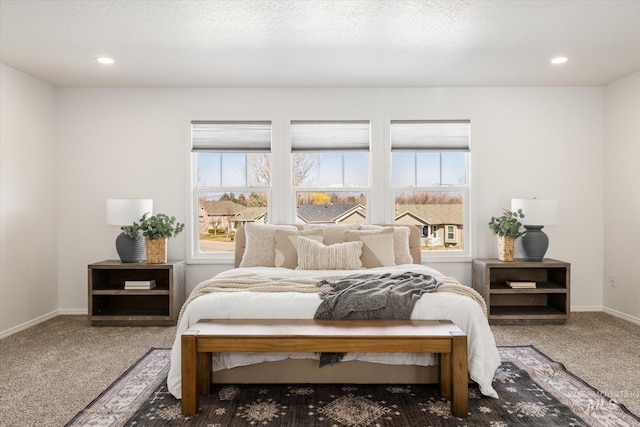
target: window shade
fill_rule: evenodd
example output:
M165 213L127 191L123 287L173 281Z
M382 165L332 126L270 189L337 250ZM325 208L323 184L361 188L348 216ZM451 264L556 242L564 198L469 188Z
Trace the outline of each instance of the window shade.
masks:
M269 152L271 148L271 121L192 121L192 151L199 151L234 152Z
M395 120L391 122L391 141L392 151L409 151L432 150L436 151L457 150L469 150L470 128L470 120L460 120L428 121L424 120L406 121Z
M292 151L369 151L370 139L370 126L369 121L291 121L291 135Z

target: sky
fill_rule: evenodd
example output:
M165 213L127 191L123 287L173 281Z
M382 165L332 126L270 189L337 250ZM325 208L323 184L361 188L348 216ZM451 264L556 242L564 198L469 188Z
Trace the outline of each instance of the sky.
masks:
M391 187L428 187L466 185L466 152L445 152L441 153L427 152L392 152ZM368 187L369 152L329 152L318 154L315 164L310 173L304 187ZM247 185L247 176L252 172L246 170L246 155L242 153L210 153L198 152L196 156L198 187L243 187Z

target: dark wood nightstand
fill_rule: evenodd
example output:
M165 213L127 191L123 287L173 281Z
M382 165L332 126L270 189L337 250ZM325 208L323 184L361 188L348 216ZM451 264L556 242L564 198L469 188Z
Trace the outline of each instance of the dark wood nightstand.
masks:
M539 262L530 262L516 259L512 262L503 262L496 259L474 259L472 265L472 287L485 298L491 324L515 323L565 323L570 315L570 263L551 259L544 259ZM507 281L529 281L536 282L536 288L513 288L507 285Z
M108 260L88 265L88 298L89 320L92 325L146 325L167 326L176 324L179 312L185 300L185 261L169 261L163 264L131 263L123 263L117 260ZM155 280L155 287L151 289L125 289L125 281L150 281Z

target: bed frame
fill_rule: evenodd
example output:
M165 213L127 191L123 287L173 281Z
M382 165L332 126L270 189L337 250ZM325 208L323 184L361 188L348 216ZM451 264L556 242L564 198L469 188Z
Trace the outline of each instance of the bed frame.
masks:
M437 384L439 379L437 366L428 367L408 365L388 365L358 361L349 361L318 368L318 360L306 359L288 359L283 361L269 362L212 372L212 382L229 384L238 383L357 383L364 384L368 383L391 384L395 383L416 384ZM410 229L409 242L410 251L415 264L421 264L421 236L417 227L404 225ZM236 232L235 239L235 266L238 267L243 256L246 244L246 237L244 227L239 227ZM301 229L302 225L296 223L296 227Z

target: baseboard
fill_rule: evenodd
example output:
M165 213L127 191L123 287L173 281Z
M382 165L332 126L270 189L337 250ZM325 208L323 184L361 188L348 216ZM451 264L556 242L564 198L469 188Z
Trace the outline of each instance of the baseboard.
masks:
M59 309L38 317L29 321L8 329L4 331L0 331L0 340L14 334L61 315L88 315L88 309Z
M630 322L636 324L640 325L640 318L632 316L622 312L605 307L604 306L603 311L606 313Z
M601 306L571 306L570 309L571 312L601 312L603 311L603 307Z
M38 317L29 321L0 332L0 339L2 339L21 331L29 328L43 322L55 317L59 315L59 310L54 310L54 311Z
M58 311L58 315L88 315L88 309L61 309L59 310Z

